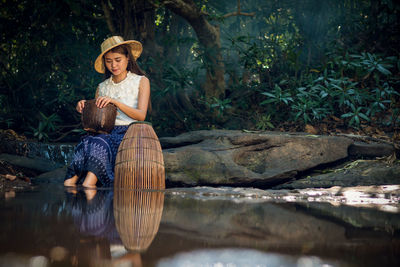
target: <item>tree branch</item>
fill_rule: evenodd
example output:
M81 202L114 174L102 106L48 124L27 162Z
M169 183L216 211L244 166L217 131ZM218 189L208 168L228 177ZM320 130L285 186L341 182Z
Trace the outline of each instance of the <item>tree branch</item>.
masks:
M248 16L252 17L255 16L255 12L250 13L238 12L231 12L233 13L228 13L222 16L223 18L227 18L233 16L240 16L238 15L244 16Z
M190 21L191 20L195 19L202 15L200 11L194 3L194 2L189 3L182 0L165 0L163 1L162 1L165 6L170 9L177 14L185 18Z
M249 13L241 12L240 1L241 0L237 0L237 11L235 12L228 13L222 16L223 18L227 18L233 16L240 16L238 15L245 16L249 16L253 17L255 14L255 12Z

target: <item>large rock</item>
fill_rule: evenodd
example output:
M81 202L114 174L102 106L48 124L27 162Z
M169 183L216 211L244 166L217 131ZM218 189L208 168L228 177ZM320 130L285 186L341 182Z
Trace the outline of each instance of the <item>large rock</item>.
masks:
M25 141L16 140L12 141L3 141L0 145L1 153L7 154L11 154L30 158L34 158L49 161L53 164L60 164L64 165L68 164L72 160L74 153L75 144L67 143L43 143L32 141Z
M326 188L334 186L348 187L351 186L360 186L383 185L400 184L400 165L398 162L392 163L385 162L384 160L357 160L341 166L328 172L328 173L316 175L293 181L274 187L274 189L291 189L314 188Z
M67 167L65 166L48 172L43 173L33 178L35 182L40 182L57 183L62 184L64 180L67 171Z
M319 165L334 162L346 158L348 154L348 148L354 142L346 137L321 136L302 134L293 134L272 132L264 133L252 133L237 131L212 130L214 131L196 131L183 134L176 137L160 138L163 148L167 182L188 185L232 185L265 186L281 183L295 177L297 173L313 168Z
M375 143L380 140L373 140L360 136L319 136L315 135L274 132L253 133L240 131L218 130L192 131L175 137L165 137L160 139L163 148L166 170L167 184L175 186L180 185L221 185L267 187L284 183L295 178L300 178L298 174L323 164L329 164L343 159L388 156L395 152L394 146L386 143ZM49 171L63 165L68 165L73 158L74 144L47 144L16 140L8 143L7 149L2 152L13 154L37 160L43 160L44 164L34 164L35 168L41 167L41 171ZM15 160L13 164L23 164ZM24 160L24 165L28 161Z
M13 165L14 165L34 170L41 172L48 172L61 167L62 165L59 163L53 163L52 161L42 158L29 158L27 157L2 153L4 154L0 154L0 160L5 161Z
M382 157L389 156L395 152L395 150L394 146L386 143L368 143L355 141L349 148L349 155L353 156L354 157L368 157L366 158Z

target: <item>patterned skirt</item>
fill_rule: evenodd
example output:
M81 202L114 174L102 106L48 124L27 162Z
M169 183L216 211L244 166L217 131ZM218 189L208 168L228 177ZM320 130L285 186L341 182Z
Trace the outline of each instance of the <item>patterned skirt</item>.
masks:
M83 191L79 191L75 194L70 193L66 193L70 215L72 215L74 223L80 233L86 236L94 236L107 239L114 244L122 244L116 228L113 210L113 190L97 190L94 198L89 201Z
M118 151L118 148L129 126L115 126L110 134L103 134L89 135L82 138L80 143L76 146L72 163L68 167L65 179L66 180L76 175L79 177L78 183L82 183L88 171L92 172L97 176L98 180L97 184L106 187L112 186L114 181L114 170L116 155Z

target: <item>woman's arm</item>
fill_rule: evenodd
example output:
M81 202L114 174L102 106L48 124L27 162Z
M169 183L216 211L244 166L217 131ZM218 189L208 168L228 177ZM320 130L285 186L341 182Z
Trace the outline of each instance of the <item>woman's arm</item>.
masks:
M150 95L150 83L147 77L143 76L140 81L139 87L138 104L137 109L133 108L114 99L110 98L106 96L98 97L96 101L96 105L100 108L104 107L109 103L115 104L120 110L133 119L140 121L144 121L146 117L147 111Z

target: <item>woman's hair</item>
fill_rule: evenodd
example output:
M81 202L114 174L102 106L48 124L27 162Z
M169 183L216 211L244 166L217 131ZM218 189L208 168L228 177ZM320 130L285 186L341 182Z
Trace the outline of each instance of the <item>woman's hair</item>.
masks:
M105 70L105 79L106 79L110 78L112 74L107 68L105 64L105 55L109 52L117 53L125 55L129 60L127 66L127 70L138 75L145 75L145 73L138 65L136 61L131 52L129 45L124 44L113 48L103 55L103 63Z
M127 71L129 71L138 75L145 75L145 73L138 65L136 61L131 52L129 45L124 44L118 46L111 49L106 53L104 54L102 59L105 70L105 80L111 77L112 73L108 70L105 64L105 55L109 52L117 53L125 55L129 60L128 63L127 67ZM149 114L152 110L152 108L151 100L149 97L148 108L148 109Z

